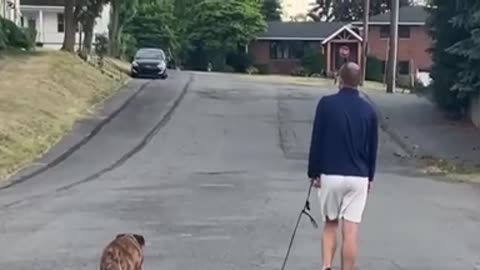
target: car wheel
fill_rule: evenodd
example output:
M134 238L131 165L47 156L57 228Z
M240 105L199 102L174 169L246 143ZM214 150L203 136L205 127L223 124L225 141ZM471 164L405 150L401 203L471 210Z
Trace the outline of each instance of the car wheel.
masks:
M130 75L132 78L137 78L138 77L137 74L136 74L132 72Z
M168 78L168 74L164 73L166 74L161 75L161 79L165 80L166 79Z

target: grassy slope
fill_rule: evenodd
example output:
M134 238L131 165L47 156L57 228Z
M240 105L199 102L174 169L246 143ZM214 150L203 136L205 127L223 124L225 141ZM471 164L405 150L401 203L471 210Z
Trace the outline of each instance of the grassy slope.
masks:
M74 122L80 118L87 116L90 108L110 95L119 86L119 82L103 74L74 56L61 52L39 52L32 55L19 54L3 57L0 62L0 180L29 162L37 158L46 151L73 127Z

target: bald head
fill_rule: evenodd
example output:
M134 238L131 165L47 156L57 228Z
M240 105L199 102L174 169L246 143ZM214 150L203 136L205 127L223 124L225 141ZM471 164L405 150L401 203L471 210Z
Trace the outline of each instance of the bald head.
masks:
M351 62L347 62L349 63L346 63L341 67L339 71L340 83L343 87L349 87L356 88L359 86L361 78L361 72L360 68L358 64Z

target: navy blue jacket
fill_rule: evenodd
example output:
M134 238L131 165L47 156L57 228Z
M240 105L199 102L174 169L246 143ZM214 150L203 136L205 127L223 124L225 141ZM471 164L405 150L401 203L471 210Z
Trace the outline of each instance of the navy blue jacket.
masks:
M376 112L369 103L360 96L358 90L349 88L343 88L336 94L321 98L317 106L311 141L308 170L308 177L313 178L319 177L322 174L368 177L369 181L373 181L375 173L376 165L378 141L378 124Z

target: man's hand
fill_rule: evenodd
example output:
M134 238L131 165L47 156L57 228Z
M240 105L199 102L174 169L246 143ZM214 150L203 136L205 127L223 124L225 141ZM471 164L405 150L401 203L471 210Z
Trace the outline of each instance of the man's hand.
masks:
M321 188L321 178L319 177L315 178L312 178L311 181L313 185L313 187L317 188Z

